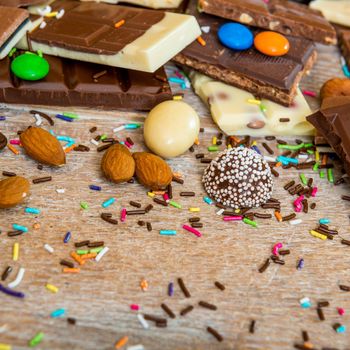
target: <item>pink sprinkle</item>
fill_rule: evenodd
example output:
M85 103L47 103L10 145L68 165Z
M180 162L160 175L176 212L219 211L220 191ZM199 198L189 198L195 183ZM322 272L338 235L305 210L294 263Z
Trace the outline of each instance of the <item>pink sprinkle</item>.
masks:
M295 207L301 206L300 202L301 203L304 199L304 196L302 195L298 197L293 203Z
M167 193L164 193L163 195L163 199L167 202L169 202L169 197Z
M279 242L275 244L272 249L272 254L276 256L278 256L278 252L280 248L281 249L283 246L283 244Z
M183 79L184 77L179 71L175 71L174 74L179 78Z
M236 216L224 216L223 219L225 221L238 221L243 220L243 216L239 216L240 215Z
M312 190L311 195L313 197L315 197L318 190L317 186L316 188L315 186Z
M317 97L317 94L313 91L307 90L303 90L303 94L307 96L313 97Z
M343 308L337 308L338 312L339 315L343 316L345 313L345 309Z
M126 141L124 141L124 144L129 148L133 147L132 146L131 144Z
M199 231L187 225L183 225L183 229L184 229L192 233L198 237L201 237L202 235Z
M140 308L141 307L137 304L131 304L130 307L130 309L134 311L138 311Z
M294 210L296 211L294 212L301 212L302 208L303 207L299 204L300 205L295 206Z
M123 208L121 212L120 220L123 222L127 221L126 220L126 215L127 211L126 208Z
M20 145L20 143L21 145L20 140L16 139L12 139L8 142L10 142L10 144L15 145Z

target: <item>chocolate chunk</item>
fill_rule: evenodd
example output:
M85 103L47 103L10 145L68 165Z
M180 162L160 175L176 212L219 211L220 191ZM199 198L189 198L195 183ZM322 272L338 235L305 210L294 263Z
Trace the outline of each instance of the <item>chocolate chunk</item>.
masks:
M345 98L344 103L339 105L328 108L322 108L317 112L307 117L308 121L313 124L316 129L321 133L343 162L346 172L350 175L350 98L349 97L347 103Z
M305 38L326 44L336 44L337 40L335 31L331 24L325 19L320 11L312 9L305 5L283 0L268 0L270 1L254 0L245 1L239 0L199 0L199 8L209 14L214 15L260 28L271 30L285 34Z
M82 106L106 109L115 108L149 110L162 101L172 99L172 95L168 83L161 82L155 78L155 74L162 76L166 79L166 73L162 67L155 73L147 73L106 66L96 68L96 64L70 60L52 56L45 56L50 65L50 73L43 79L35 82L16 79L10 72L10 59L6 58L0 61L0 101L5 103L68 106ZM93 75L100 70L104 70L108 72L100 77L96 83L93 79Z
M4 149L6 147L7 143L7 139L5 135L0 132L0 151Z
M198 12L194 2L190 2L189 13L194 15L201 26L210 26L210 33L202 33L202 37L206 43L205 47L201 45L196 41L191 44L180 53L173 58L174 61L216 79L250 92L258 98L265 98L287 106L291 105L296 94L296 88L304 73L311 68L316 58L316 53L314 44L306 39L294 37L288 37L290 44L290 51L285 56L279 57L266 56L253 48L243 51L234 51L223 46L219 41L217 35L218 28L228 21L223 19ZM254 34L258 33L258 30L253 30Z

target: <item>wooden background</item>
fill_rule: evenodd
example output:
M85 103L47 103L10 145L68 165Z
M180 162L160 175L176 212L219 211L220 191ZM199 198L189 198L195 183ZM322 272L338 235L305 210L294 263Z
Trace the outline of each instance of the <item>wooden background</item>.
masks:
M271 220L259 220L259 228L255 229L242 223L225 223L215 213L217 209L202 202L203 191L201 178L205 165L198 162L190 152L169 162L173 169L185 175L185 185L174 184L174 199L184 205L182 210L157 206L147 216L140 218L153 222L153 232L135 224L140 217L129 217L127 222L114 226L99 219L102 202L112 196L117 198L116 204L107 209L116 215L131 200L139 200L144 206L152 202L146 195L146 189L136 183L119 185L109 183L103 178L99 167L101 156L89 142L91 135L88 130L95 125L100 133L112 134L112 129L126 122L143 120L145 114L136 112L102 111L83 109L72 109L82 117L72 124L57 120L53 129L58 134L68 135L91 147L88 153L69 152L67 165L60 169L45 168L41 171L36 168L36 163L23 154L16 156L7 149L0 156L0 170L12 171L31 179L41 176L52 175L54 181L32 186L30 198L23 205L13 209L0 211L1 246L0 272L9 264L15 268L8 281L14 280L19 267L27 269L24 278L18 289L26 294L26 299L20 300L0 294L0 343L11 343L14 349L28 349L27 342L39 331L45 332L45 337L38 349L103 350L113 349L115 341L126 334L130 337L128 345L143 344L146 350L229 349L241 350L260 349L292 349L295 342L302 343L301 330L307 330L316 348L328 347L350 349L350 328L346 334L337 334L331 327L336 321L350 327L350 294L339 290L339 283L350 285L350 248L340 244L340 238L333 241L322 241L311 236L308 231L315 227L319 218L328 217L339 230L342 237L349 239L349 203L340 199L341 194L348 194L348 184L334 187L311 171L303 172L308 176L314 177L319 192L315 200L318 209L310 213L297 215L304 221L297 227ZM104 240L110 250L99 263L91 261L86 264L79 275L65 275L61 273L60 258L68 258L74 243L85 239ZM336 48L319 46L319 60L310 75L303 79L302 87L317 91L327 78L342 75L339 64L339 55ZM29 113L30 106L3 106L0 114L8 117L6 122L0 122L0 130L10 138L15 137L16 131L34 123ZM143 329L128 305L135 303L140 304L141 312L166 316L159 306L163 301L177 313L176 320L169 320L167 329L156 328L151 322L148 330ZM201 135L199 151L205 152L217 130L211 120L208 110L191 91L186 91L185 99L199 112L205 133ZM282 213L286 215L292 211L292 198L282 188L287 181L299 179L297 170L280 170L281 175L275 182L274 197L282 200ZM291 252L283 266L272 264L263 275L257 269L270 254L272 245L281 241ZM201 207L200 216L204 224L203 237L198 238L180 228L193 215L187 211L192 205ZM183 278L193 296L186 300L175 282L175 296L167 298L167 285L179 277ZM19 237L9 238L6 234L13 222L29 226L30 232ZM49 314L57 308L65 308L67 316L77 318L76 326L68 325L66 319L52 319ZM135 142L135 151L144 148L141 130L119 133L125 137L129 134ZM320 322L315 307L319 300L328 300L331 305L325 311L326 321ZM207 325L217 329L226 339L219 344L206 330ZM200 299L216 304L219 310L212 311L197 307ZM20 242L20 257L17 263L12 261L12 247L14 242ZM304 311L298 304L301 297L310 297L313 307ZM36 217L23 212L26 205L40 208L43 212ZM179 233L174 237L159 236L159 229L176 229ZM179 190L196 191L196 198L179 198ZM190 304L195 306L195 310L182 318L178 311ZM46 283L54 284L60 289L56 295L45 289ZM148 292L141 291L139 284L143 277L149 282ZM298 272L295 266L301 256L305 261L305 268ZM220 291L212 285L217 279L227 287L225 291ZM102 193L88 190L89 183L102 186ZM66 231L72 231L72 240L67 244L62 244ZM256 333L247 332L252 318L256 320ZM39 108L53 115L62 108ZM51 255L43 247L48 242L56 251ZM82 200L88 202L91 209L82 210L79 204ZM337 313L336 307L344 307L347 315L341 317ZM38 231L31 228L36 221L42 226ZM313 108L317 108L318 100L310 99ZM56 193L56 188L65 188L65 194Z

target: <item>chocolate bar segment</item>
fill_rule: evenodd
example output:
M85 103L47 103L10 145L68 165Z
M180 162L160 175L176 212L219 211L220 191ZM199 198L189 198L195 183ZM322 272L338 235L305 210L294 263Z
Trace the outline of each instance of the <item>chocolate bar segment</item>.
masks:
M347 66L350 67L350 29L347 29L339 28L338 31L339 42L341 51L343 56L344 56Z
M218 27L227 22L221 18L199 13L191 2L190 13L195 14L200 26L211 27L208 34L203 33L202 36L207 45L203 46L198 42L194 42L190 45L173 59L176 62L194 69L215 79L240 88L250 92L260 98L265 98L276 102L286 106L291 105L296 94L297 85L305 72L311 68L316 58L315 46L310 41L296 37L288 37L290 44L290 50L287 55L280 57L267 56L259 52L253 48L243 51L234 51L223 46L219 41L217 35Z
M125 3L135 5L147 7L157 9L163 9L178 8L183 0L79 0L82 1L90 1L103 2L115 4L121 3Z
M199 8L206 13L235 21L257 27L275 31L288 35L297 36L326 44L336 44L337 40L335 30L329 22L325 19L320 11L312 9L305 5L291 2L286 0L271 0L267 1L259 0L199 0Z
M50 56L45 56L50 65L50 72L43 80L33 82L18 79L10 72L10 61L8 57L0 62L0 102L19 104L28 104L58 106L81 106L105 109L124 109L149 110L162 101L172 99L171 91L163 67L154 73L147 73L76 61Z
M350 97L347 101L343 101L342 103L329 108L322 108L317 112L307 117L307 120L314 125L314 126L324 137L340 158L344 163L344 167L347 173L350 175Z
M22 7L38 5L44 4L48 2L48 0L0 0L0 4L1 6L16 7Z
M38 28L30 34L30 39L33 50L40 50L47 54L84 61L149 72L153 72L165 63L200 35L200 29L194 17L181 14L101 3L82 2L69 0L58 0L50 5L53 11L59 11L64 10L64 15L61 19L54 18L45 18L46 26L42 29ZM24 48L25 40L19 47Z
M31 27L29 19L29 14L27 10L17 8L4 6L0 6L0 59L4 58L17 43L25 34Z

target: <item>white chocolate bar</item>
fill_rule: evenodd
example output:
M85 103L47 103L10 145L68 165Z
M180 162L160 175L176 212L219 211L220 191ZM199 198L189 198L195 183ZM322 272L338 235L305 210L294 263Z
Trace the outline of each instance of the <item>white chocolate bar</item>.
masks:
M261 105L265 107L263 112L261 106L255 103L259 103L252 94L240 89L212 79L204 75L192 71L190 74L191 81L195 91L203 101L207 104L210 109L213 120L224 133L228 135L241 135L262 136L273 135L277 136L306 135L314 135L314 129L312 125L306 121L305 117L312 113L304 97L298 88L293 107L285 107L265 99L261 99ZM281 122L279 118L289 118L289 122Z
M171 8L175 8L179 7L183 0L79 0L82 1L90 1L103 2L115 4L122 3L126 3L157 9L165 8L169 9Z
M154 72L181 51L198 37L201 33L200 28L194 16L165 12L164 18L159 22L154 25L141 36L126 46L119 52L113 55L99 54L71 50L55 46L37 42L33 39L31 39L32 48L35 52L39 50L46 54L105 65L148 72ZM22 49L28 49L26 38L23 38L16 46Z
M350 0L313 0L309 6L313 9L318 10L322 12L325 18L331 22L350 27Z

